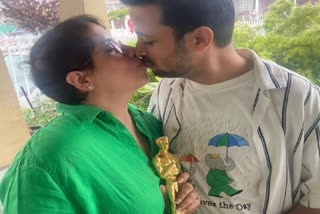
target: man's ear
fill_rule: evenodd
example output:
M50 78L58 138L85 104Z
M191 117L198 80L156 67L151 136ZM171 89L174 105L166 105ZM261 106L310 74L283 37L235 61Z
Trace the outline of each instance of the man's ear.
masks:
M88 72L84 71L72 71L68 73L66 77L66 80L69 84L82 91L89 91L93 90L94 87L92 82L88 74Z
M206 51L211 46L213 42L214 34L212 30L209 27L201 26L191 32L186 35L186 39L187 45L193 49L194 50L201 53Z

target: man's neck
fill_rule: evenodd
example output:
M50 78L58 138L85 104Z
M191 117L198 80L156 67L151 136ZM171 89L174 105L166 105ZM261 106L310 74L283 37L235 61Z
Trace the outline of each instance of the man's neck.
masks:
M199 64L196 71L191 76L187 78L191 80L203 84L214 84L226 81L237 77L249 71L253 68L253 63L247 60L238 54L234 48L231 45L224 48L210 50L207 55Z

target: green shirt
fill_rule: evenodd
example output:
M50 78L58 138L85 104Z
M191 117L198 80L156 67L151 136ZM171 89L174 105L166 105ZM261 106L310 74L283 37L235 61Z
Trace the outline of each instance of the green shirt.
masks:
M0 197L2 202L4 214L20 214L83 213L94 214L98 213L131 214L159 214L164 212L164 203L162 194L159 187L160 181L152 167L151 161L142 150L124 125L110 113L96 107L87 105L79 105L73 106L57 104L58 111L63 113L37 132L32 137L20 151L3 178L0 188ZM152 158L158 151L154 140L162 134L162 125L152 115L129 105L128 109L136 126L146 137L150 143Z

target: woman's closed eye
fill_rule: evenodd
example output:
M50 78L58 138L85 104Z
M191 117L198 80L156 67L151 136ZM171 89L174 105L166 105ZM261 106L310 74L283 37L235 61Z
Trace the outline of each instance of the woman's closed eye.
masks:
M143 41L145 45L150 45L151 46L155 44L156 42L156 40L151 40L153 41Z
M106 47L104 51L106 52L104 53L113 54L118 54L118 51L111 47Z
M111 43L108 43L105 47L104 52L109 54L116 55L123 55L120 45L119 46L119 47L115 45L110 42Z

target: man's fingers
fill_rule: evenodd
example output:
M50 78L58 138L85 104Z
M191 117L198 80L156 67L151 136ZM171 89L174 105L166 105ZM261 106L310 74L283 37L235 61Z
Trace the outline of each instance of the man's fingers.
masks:
M177 194L176 195L176 202L175 200L177 210L182 211L186 214L189 213L193 212L200 204L200 200L198 194L193 188L192 184L191 184L187 182L190 176L189 173L184 172L183 171L178 178L179 190ZM167 187L164 185L160 185L160 188L163 194L165 199L168 199Z
M176 199L176 203L179 204L193 191L193 186L189 183L183 183L180 188L179 192L177 194Z
M194 189L191 183L182 183L176 198L177 210L182 211L185 213L190 213L194 211L200 204L200 198L198 194ZM189 177L188 173L186 176L182 178L187 180Z
M198 194L193 191L193 192L190 193L181 203L177 205L177 209L180 211L183 211L185 213L190 213L196 209L200 204L200 200Z
M182 210L183 213L186 214L190 214L194 212L196 208L200 205L200 198L197 194L196 197L194 201L190 204L184 208Z
M182 172L178 178L178 183L181 184L187 182L187 180L188 180L190 176L189 173L185 172Z
M167 194L167 187L165 185L161 184L160 187L160 188L162 192L162 194Z
M163 195L163 197L167 202L168 198L167 187L166 186L161 184L160 187L161 191Z

